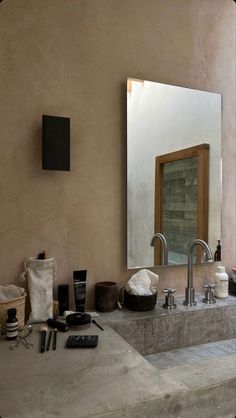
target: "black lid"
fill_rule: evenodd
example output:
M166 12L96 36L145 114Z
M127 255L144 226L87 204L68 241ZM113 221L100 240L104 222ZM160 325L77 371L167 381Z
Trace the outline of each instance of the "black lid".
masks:
M14 308L9 308L7 311L8 317L16 317L16 312L18 311Z
M69 284L68 284L62 283L64 284L60 284L59 283L58 288L62 289L60 288L68 288L69 286Z
M78 279L82 280L80 281L85 281L86 279L87 270L79 270L77 271L73 271L73 278Z
M82 325L89 324L91 321L91 315L90 315L86 313L73 313L75 314L71 314L66 317L66 323L69 325Z

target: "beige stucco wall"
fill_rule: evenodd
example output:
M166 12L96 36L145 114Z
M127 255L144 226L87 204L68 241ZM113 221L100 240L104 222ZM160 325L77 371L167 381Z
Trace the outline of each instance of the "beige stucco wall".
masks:
M0 193L1 200L0 209L0 284L12 283L22 270L24 257L35 255L44 248L56 258L58 266L58 282L71 281L73 269L88 268L88 304L92 304L94 282L104 280L125 281L133 271L126 270L126 76L223 93L223 98L223 235L224 261L229 269L236 264L235 221L236 191L235 151L235 3L231 0L84 0L4 0L0 5ZM71 120L71 172L41 171L41 114L69 116ZM176 285L181 293L185 285L186 267L181 267L159 270L163 284ZM200 281L206 278L206 268L199 270Z

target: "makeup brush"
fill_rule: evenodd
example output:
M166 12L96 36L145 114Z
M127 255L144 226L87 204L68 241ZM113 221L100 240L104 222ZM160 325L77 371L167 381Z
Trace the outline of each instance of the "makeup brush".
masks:
M92 319L92 323L94 324L103 331L104 331L104 329L100 324L99 325L95 319Z
M48 339L47 344L46 351L49 351L51 342L52 334L52 330L50 330Z
M53 350L56 350L57 338L57 330L58 332L57 328L55 328L53 334Z
M41 346L40 350L42 354L45 350L45 348L46 336L47 328L42 326L40 329L41 339Z

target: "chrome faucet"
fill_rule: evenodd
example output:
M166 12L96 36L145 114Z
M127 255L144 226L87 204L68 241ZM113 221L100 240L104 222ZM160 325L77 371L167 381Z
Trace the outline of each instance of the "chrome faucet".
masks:
M165 239L164 235L158 232L159 233L154 234L151 241L151 246L154 247L155 241L158 237L159 238L162 244L162 265L168 265L168 250L166 238Z
M211 251L209 247L206 243L206 242L200 239L194 239L188 248L188 265L187 282L187 286L185 292L185 299L183 303L185 305L189 306L196 305L195 296L195 291L193 287L193 251L196 245L201 245L203 248L206 254L208 261L213 261L213 256Z

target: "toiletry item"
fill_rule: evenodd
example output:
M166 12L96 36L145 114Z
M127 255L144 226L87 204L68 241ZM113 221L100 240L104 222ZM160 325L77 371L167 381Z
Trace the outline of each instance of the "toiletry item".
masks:
M11 308L7 310L6 330L6 339L9 340L13 340L17 338L18 334L18 320L16 316L16 310L15 308Z
M66 348L94 348L97 346L98 342L98 335L70 335L66 343Z
M45 327L41 327L40 331L41 337L41 345L40 349L41 353L45 352L45 348L46 336L46 329Z
M53 300L53 319L56 319L54 320L58 319L59 315L59 302L57 300Z
M56 350L57 338L57 331L59 331L55 328L53 332L53 350Z
M220 240L218 240L218 244L216 250L214 254L214 261L221 261L221 247Z
M46 351L49 351L51 342L52 334L52 330L50 330L48 339L47 344Z
M216 272L214 276L215 287L214 292L215 297L219 298L223 298L223 299L228 297L228 286L229 284L228 275L225 271L225 267L223 266L218 266Z
M89 324L91 323L91 317L89 314L85 313L78 312L67 316L66 319L66 323L70 326L77 326Z
M63 314L63 319L66 319L67 316L72 314L74 313L78 313L75 311L65 311ZM98 317L100 316L97 312L93 311L87 311L87 312L92 318L94 317Z
M236 283L236 268L232 268L232 273L231 277L233 282Z
M60 331L63 332L67 332L69 329L68 325L61 321L57 320L56 320L49 318L47 321L47 325L51 327L51 328L55 328Z
M46 258L46 251L44 250L43 252L38 254L37 259L40 260L45 260Z
M63 316L64 311L70 310L69 309L69 285L67 284L59 284L58 287L58 292L59 310L59 316Z
M102 282L97 282L95 285L95 306L97 311L104 312L109 312L113 311L117 308L118 302L118 285L116 282L108 281L104 281Z
M53 281L55 277L56 273L56 269L55 260L53 257L49 257L46 259L36 259L33 257L29 257L25 262L25 271L26 273L30 299L31 311L29 318L31 323L38 322L45 322L49 317L52 318L53 316Z
M77 312L83 312L85 311L86 291L86 282L87 270L79 270L73 272L74 289L74 293L76 309Z
M104 331L104 328L100 326L102 325L98 324L96 320L92 319L92 323L96 325L97 327L103 331Z

